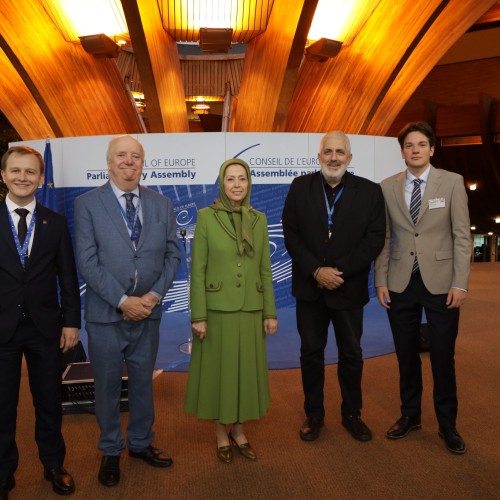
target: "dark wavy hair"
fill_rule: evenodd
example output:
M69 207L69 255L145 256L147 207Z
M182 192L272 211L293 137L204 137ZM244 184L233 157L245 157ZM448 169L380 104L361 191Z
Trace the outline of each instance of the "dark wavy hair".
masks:
M424 122L415 122L413 123L409 123L402 129L398 135L398 141L400 145L401 149L403 149L404 142L408 134L416 131L421 133L428 138L430 147L435 147L436 143L436 137L434 132L432 128L428 123Z

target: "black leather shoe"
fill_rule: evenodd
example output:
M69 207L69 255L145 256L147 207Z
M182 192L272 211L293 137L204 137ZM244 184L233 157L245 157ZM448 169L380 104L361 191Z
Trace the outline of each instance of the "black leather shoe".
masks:
M67 495L72 494L75 490L75 486L74 481L71 475L62 467L54 468L44 467L44 478L52 483L52 487L54 492L60 495Z
M370 441L372 438L372 434L370 430L362 420L359 415L346 415L342 417L342 424L350 433L354 438L360 441Z
M120 471L119 464L120 456L103 456L102 459L98 475L98 479L100 483L106 486L110 487L114 486L119 483L120 477Z
M136 452L129 450L129 456L136 458L141 458L150 465L157 467L168 467L172 465L173 461L171 457L166 453L157 448L150 445L142 451Z
M464 441L456 429L457 428L449 429L443 429L441 427L438 433L440 437L444 439L448 450L453 453L457 454L461 454L465 453L466 447Z
M15 484L15 480L13 475L11 475L4 479L0 480L0 499L3 500L8 500L8 493L14 488Z
M313 441L317 439L321 428L324 424L324 419L320 417L310 416L305 421L300 429L300 438L305 441Z
M417 430L421 428L421 421L420 416L411 417L405 416L401 416L396 422L386 433L386 437L390 439L400 439L406 437L409 433L411 431Z

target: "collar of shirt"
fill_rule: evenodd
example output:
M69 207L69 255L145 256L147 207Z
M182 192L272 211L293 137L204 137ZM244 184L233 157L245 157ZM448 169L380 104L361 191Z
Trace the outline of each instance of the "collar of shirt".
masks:
M420 179L422 180L421 189L423 191L426 184L427 184L428 178L430 171L430 164L429 164L426 169L419 178ZM418 178L415 176L407 169L406 174L406 187L408 188L410 185L413 190L413 181Z
M32 200L28 205L22 207L18 205L11 200L7 194L5 201L7 208L11 215L13 221L16 226L19 220L19 215L14 211L18 208L24 208L30 212L27 216L27 222L28 226L31 219L34 211L36 207L36 199Z
M122 206L125 207L126 203L124 196L123 195L128 191L124 191L119 188L110 180L110 184L113 191L115 195L119 201ZM139 187L138 185L134 190L130 191L131 193L135 194L138 199L140 196L140 192ZM133 204L137 207L137 202Z

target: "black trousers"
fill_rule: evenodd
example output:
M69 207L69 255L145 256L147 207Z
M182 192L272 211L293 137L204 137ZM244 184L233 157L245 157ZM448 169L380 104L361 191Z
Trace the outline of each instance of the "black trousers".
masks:
M47 339L37 331L30 319L19 325L13 337L9 342L0 345L0 479L5 479L17 470L19 456L15 439L17 411L21 375L22 357L24 353L28 370L30 388L35 409L36 424L35 429L35 439L37 443L41 462L49 468L56 468L63 465L65 454L65 445L61 431L62 417L61 394L61 352L59 346L59 338Z
M454 358L456 337L458 333L459 309L448 309L446 305L447 294L432 295L426 288L418 271L412 277L406 290L400 294L390 291L391 305L388 314L393 336L399 365L400 381L401 414L411 417L421 415L422 381L421 361L419 349L419 341L422 310L425 310L429 333L429 349L434 385L433 395L435 411L439 425L445 429L455 428L458 406Z
M329 308L323 299L311 302L297 299L296 304L297 327L301 338L301 366L302 380L305 399L304 409L307 416L324 417L324 380L325 376L324 357L324 351L327 344L329 324L333 324L338 352L338 377L342 398L341 411L342 415L360 415L362 406L361 383L363 365L362 350L360 345L363 323L363 307L352 310L337 310Z

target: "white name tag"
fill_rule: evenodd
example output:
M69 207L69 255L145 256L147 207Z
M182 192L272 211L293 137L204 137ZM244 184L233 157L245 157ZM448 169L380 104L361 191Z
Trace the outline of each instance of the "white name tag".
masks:
M430 199L428 203L429 203L429 209L443 208L446 206L445 203L445 198L433 198L435 199Z

